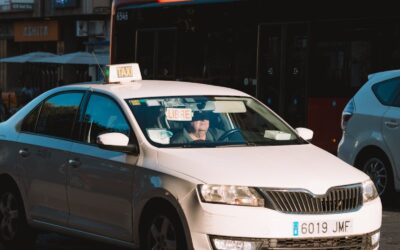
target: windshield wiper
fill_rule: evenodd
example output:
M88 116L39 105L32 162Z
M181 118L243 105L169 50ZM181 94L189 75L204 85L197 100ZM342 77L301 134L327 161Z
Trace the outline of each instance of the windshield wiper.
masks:
M256 146L256 144L252 142L235 142L229 143L229 142L227 143L223 143L215 145L218 147L234 147L251 146Z
M215 144L207 143L192 143L190 144L185 144L181 145L181 147L186 148L215 148L216 146Z

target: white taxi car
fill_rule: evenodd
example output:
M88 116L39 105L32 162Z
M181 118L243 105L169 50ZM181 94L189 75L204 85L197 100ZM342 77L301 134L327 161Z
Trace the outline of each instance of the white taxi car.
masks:
M233 89L185 82L139 80L137 65L115 65L109 74L134 80L115 83L70 85L53 89L36 98L0 126L0 238L2 243L12 249L21 249L34 241L35 229L42 229L80 236L128 247L144 249L213 250L236 249L250 250L263 249L378 249L382 214L381 202L374 185L367 175L308 142L312 136L311 131L303 128L293 129L267 107L249 95ZM198 128L204 133L196 138L193 132Z

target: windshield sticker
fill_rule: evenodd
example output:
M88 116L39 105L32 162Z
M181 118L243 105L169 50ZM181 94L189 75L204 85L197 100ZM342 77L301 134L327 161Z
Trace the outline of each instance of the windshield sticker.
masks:
M140 101L138 100L131 100L129 101L132 106L136 106L141 105Z
M190 121L192 120L193 114L192 110L187 108L167 108L165 113L166 115L167 120L176 121Z
M150 100L146 100L146 102L147 106L151 107L152 106L160 106L160 104L159 100L151 99Z
M276 130L266 130L264 136L264 138L266 138L281 141L286 140L290 140L291 138L291 134Z
M169 99L165 99L164 102L164 106L167 107L175 107L184 106L184 105L181 100L180 98L173 98Z
M173 134L171 131L164 129L147 129L147 133L150 139L155 142L157 143L164 144L169 144L170 142L170 138L171 138Z

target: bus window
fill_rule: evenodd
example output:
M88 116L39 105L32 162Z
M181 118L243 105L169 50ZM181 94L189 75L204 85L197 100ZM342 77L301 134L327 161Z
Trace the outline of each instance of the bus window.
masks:
M176 45L176 29L172 28L168 28L166 29L145 29L137 31L136 44L136 61L141 63L141 67L142 75L144 79L175 79Z
M154 61L155 53L154 55L155 41L155 35L154 31L144 30L137 31L136 50L136 60L134 61L140 62L140 66L143 79L150 79L154 77Z

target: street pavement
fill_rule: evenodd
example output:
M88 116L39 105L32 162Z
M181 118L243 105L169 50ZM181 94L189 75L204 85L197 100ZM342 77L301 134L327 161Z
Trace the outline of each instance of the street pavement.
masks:
M65 236L54 233L43 233L39 235L34 250L126 250L126 248L119 248L111 245L75 238ZM396 205L385 206L383 214L383 223L381 231L381 235L380 250L400 250L400 193L394 200L398 201ZM0 250L7 250L2 247L0 245Z
M381 237L380 248L382 250L400 250L400 209L396 210L398 211L384 211L383 216L383 225L381 233Z
M394 205L388 206L384 205L384 209L382 221L380 248L380 250L400 250L400 192L394 199Z

